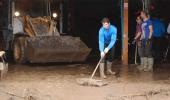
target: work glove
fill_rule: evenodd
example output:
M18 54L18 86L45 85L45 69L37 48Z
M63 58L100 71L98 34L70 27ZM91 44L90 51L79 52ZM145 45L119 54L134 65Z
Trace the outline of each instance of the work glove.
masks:
M150 38L146 41L149 43L153 40Z
M109 48L105 48L104 51L105 54L107 54L109 50Z
M147 39L149 40L146 40L146 46L150 46L151 42L151 39Z
M101 58L104 58L105 54L104 52L101 52Z
M149 38L148 41L152 41L152 38Z
M136 43L136 39L135 38L132 42L132 44L135 44Z

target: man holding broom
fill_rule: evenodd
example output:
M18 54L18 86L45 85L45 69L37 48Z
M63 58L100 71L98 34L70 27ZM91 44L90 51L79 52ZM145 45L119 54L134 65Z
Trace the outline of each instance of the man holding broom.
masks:
M112 72L111 67L112 69L112 64L114 53L115 48L115 44L117 37L117 28L113 25L111 25L109 19L107 18L103 18L101 22L103 26L100 28L99 33L99 47L101 58L102 59L104 59L101 62L99 67L100 75L101 78L106 78L105 71L104 73L105 67L105 63L106 61L107 69L107 74L114 75L115 73L116 72Z

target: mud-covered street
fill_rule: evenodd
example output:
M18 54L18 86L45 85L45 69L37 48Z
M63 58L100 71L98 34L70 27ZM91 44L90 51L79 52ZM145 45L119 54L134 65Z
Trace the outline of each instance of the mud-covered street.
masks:
M0 10L1 14L0 19L0 100L170 100L170 13L167 13L170 8L170 0L0 0ZM96 82L104 83L104 86L100 86ZM95 81L98 86L95 86Z
M80 86L76 81L77 78L85 78L89 77L93 70L96 64L54 64L50 65L46 64L38 64L16 65L10 64L8 74L6 78L0 82L0 100L170 100L170 83L169 79L170 73L168 73L168 65L156 67L153 73L145 72L139 72L136 70L134 65L129 67L129 69L125 66L123 67L119 65L115 65L113 69L117 72L117 76L108 76L104 81L108 83L108 85L102 87ZM99 76L97 72L94 79L99 79L98 76Z

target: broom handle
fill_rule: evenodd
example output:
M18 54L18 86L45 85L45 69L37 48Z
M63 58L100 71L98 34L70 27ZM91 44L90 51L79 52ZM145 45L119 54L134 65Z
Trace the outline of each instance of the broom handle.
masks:
M92 74L90 78L91 79L92 79L96 72L100 64L104 57L101 57L96 67L95 68L95 69Z
M137 64L137 53L138 47L136 43L135 52L135 64Z

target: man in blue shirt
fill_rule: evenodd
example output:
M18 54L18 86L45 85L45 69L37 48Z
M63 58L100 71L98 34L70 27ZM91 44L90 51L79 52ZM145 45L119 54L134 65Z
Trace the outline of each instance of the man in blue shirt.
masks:
M113 58L114 52L115 43L117 38L117 28L115 26L111 25L110 26L110 22L108 18L103 18L102 23L103 26L100 28L99 33L99 51L100 49L101 58L104 58L102 62L100 64L100 77L102 78L106 78L104 71L105 65L105 58L107 62L106 61L107 65L107 74L115 75L114 74L116 73L111 71L113 70L111 70Z
M149 16L146 12L142 11L141 14L141 18L143 19L142 28L142 34L141 38L142 44L142 55L140 56L144 57L144 61L143 70L146 71L151 71L152 73L153 69L153 64L154 60L153 62L152 49L152 41L151 41L153 34L153 27L152 22L149 18Z
M155 62L161 62L162 56L163 58L162 50L163 52L163 44L164 46L163 41L165 40L163 40L165 36L165 27L163 23L160 19L156 18L158 17L156 15L152 21L153 21L153 30L154 28L153 37L153 48L154 54Z

